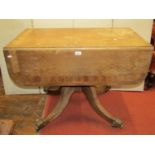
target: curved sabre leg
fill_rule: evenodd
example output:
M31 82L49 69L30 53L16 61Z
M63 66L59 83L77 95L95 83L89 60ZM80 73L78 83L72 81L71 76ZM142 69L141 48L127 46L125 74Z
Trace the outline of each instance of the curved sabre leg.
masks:
M104 118L111 123L112 123L112 127L121 127L119 128L123 127L123 122L119 119L112 116L101 104L97 96L95 87L91 87L87 86L88 87L84 87L82 88L90 104L93 108L100 116Z
M47 124L55 119L62 113L69 102L69 100L71 96L75 90L75 88L73 87L62 87L61 90L61 92L59 100L53 111L44 119L41 119L37 120L36 125L36 130L38 131L42 128L46 126Z

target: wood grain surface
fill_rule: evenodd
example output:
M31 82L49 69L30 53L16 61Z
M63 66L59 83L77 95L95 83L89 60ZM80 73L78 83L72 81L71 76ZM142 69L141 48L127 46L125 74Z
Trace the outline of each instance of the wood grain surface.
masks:
M27 29L24 31L6 46L6 48L76 48L74 47L79 48L84 47L82 48L95 47L104 47L127 46L131 47L132 46L151 46L133 31L131 29L127 28L63 28L43 29L39 29L35 28L37 29Z
M27 29L18 36L4 48L4 53L9 73L15 83L21 86L86 86L108 85L112 86L137 84L143 81L148 71L153 50L152 46L130 29L126 28L106 28L88 29L84 28L76 29L71 29L67 28L65 29Z
M11 120L4 119L0 119L0 135L8 135L12 134L14 126L14 122Z

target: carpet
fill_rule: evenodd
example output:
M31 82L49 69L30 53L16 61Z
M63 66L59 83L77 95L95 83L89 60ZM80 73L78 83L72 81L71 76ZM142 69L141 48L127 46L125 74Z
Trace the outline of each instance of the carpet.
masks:
M99 98L105 108L115 116L121 119L124 123L124 127L120 129L121 128L112 128L110 123L109 123L102 118L92 109L83 93L81 92L75 93L71 98L69 104L62 114L56 119L41 130L40 131L40 135L128 135L133 134L131 135L140 134L155 134L155 88L150 88L152 89L142 92L132 92L110 91L103 95L99 95ZM49 96L47 101L46 101L43 113L43 117L46 117L53 108L58 100L59 96Z

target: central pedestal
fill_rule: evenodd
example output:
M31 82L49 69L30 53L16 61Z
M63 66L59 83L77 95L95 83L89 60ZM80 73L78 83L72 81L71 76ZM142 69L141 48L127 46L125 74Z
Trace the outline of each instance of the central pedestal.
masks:
M83 92L86 96L89 102L92 107L96 112L97 113L102 117L108 121L112 124L112 127L123 127L123 122L119 119L112 116L101 104L97 96L97 94L96 87L90 86L86 86L76 87L70 86L72 87L61 87L60 90L60 96L59 100L54 109L46 118L37 120L36 123L36 130L38 131L44 127L50 122L57 118L64 110L68 104L71 97L74 92L79 91L83 91ZM109 87L103 87L105 88L103 92L103 93L107 92L107 91ZM48 88L46 91L47 91L48 95L50 95L49 92Z

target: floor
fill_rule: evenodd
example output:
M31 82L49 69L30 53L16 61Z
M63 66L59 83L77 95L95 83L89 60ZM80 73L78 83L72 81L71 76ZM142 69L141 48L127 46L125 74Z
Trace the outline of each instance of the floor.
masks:
M120 118L124 123L124 127L120 129L121 128L113 128L110 123L106 121L98 115L95 112L91 107L83 93L80 92L76 93L72 96L69 104L62 114L55 120L49 124L41 130L40 134L53 134L53 135L57 134L61 135L62 134L68 135L72 134L96 135L96 134L100 135L123 135L130 134L134 135L145 134L150 135L155 134L155 87L147 91L141 92L128 92L114 91L110 91L105 94L98 95L102 105L114 116ZM52 109L57 102L59 96L49 96L49 102L45 103L44 114L45 118Z
M110 112L124 121L124 129L116 129L111 127L111 125L101 118L92 110L85 97L82 93L77 93L73 95L70 101L71 102L63 113L54 121L40 131L40 134L155 134L155 122L154 124L155 116L155 86L149 90L142 92L128 92L110 91L104 95L100 95L99 97L102 103ZM34 123L36 119L42 115L43 106L45 107L43 112L46 116L52 109L58 100L58 96L50 96L52 102L45 104L45 105L40 101L41 95L4 95L4 90L1 77L0 80L0 119L12 119L15 123L13 134L18 135L27 135L31 134L32 135L37 134L34 127Z
M34 123L37 118L41 115L43 107L43 104L40 102L39 101L41 97L40 95L4 95L4 91L3 84L1 76L0 77L0 119L9 119L13 120L15 124L13 132L13 134L17 135L32 134L30 135L37 134L35 130Z

